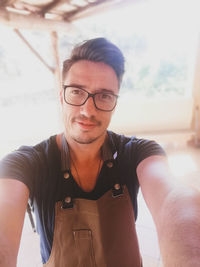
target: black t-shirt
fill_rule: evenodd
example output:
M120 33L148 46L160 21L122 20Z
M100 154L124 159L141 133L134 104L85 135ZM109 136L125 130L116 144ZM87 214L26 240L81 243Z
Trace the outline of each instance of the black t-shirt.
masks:
M23 146L3 158L0 162L0 178L11 178L16 179L26 184L30 192L30 202L32 203L36 218L37 230L40 236L40 242L41 254L43 263L47 262L50 255L53 241L54 221L54 207L56 202L62 200L63 178L63 174L61 170L61 154L56 143L56 136L53 136L35 146ZM136 167L142 160L152 155L165 155L164 151L156 142L142 139L138 139L134 137L127 137L123 135L118 135L110 131L108 131L109 148L113 156L117 150L117 158L119 169L119 175L121 179L121 183L127 185L133 205L133 209L135 214L135 219L137 216L137 196L139 185L136 173ZM106 192L112 188L112 181L107 176L107 166L105 161L100 172L95 188L90 192L84 192L76 183L73 179L73 194L74 198L83 198L95 200L102 196Z

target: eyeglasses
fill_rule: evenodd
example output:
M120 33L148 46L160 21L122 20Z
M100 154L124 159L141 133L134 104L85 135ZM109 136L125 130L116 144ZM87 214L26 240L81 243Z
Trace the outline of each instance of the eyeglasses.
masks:
M79 106L84 105L89 98L90 97L94 98L93 99L94 104L97 109L103 111L111 111L115 108L117 101L118 95L116 95L110 92L99 92L92 94L87 91L84 89L77 87L68 85L64 85L63 87L64 91L64 99L66 103L75 106Z

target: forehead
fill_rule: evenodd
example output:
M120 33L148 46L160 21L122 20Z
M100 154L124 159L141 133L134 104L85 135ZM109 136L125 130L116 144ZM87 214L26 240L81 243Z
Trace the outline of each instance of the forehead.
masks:
M107 89L116 92L118 91L119 85L117 77L115 71L108 65L104 63L100 62L94 62L85 60L81 60L73 64L67 73L63 81L64 85L74 84L79 85L88 89L94 90L103 89Z

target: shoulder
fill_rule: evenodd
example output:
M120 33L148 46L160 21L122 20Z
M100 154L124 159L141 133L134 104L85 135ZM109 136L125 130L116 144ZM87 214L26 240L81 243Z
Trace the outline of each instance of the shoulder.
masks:
M51 136L47 139L44 140L37 144L32 147L35 150L39 152L44 151L49 151L47 150L55 148L56 144L56 135L52 135L54 136Z
M34 160L34 158L39 157L43 154L48 154L49 150L55 149L55 136L53 136L48 139L41 142L33 146L28 146L24 145L13 151L5 156L0 162L1 164L5 162L17 160L19 161Z
M136 136L128 136L117 134L111 131L108 131L109 140L110 140L112 147L116 147L115 148L121 156L130 157L131 161L133 159L137 166L141 161L150 156L157 155L166 155L164 150L156 141L152 140L145 139L134 137Z
M9 178L21 181L27 185L29 189L32 187L34 179L41 170L45 165L44 163L48 164L48 157L52 158L50 156L55 154L53 152L56 146L55 140L55 136L53 136L46 140L45 140L34 146L22 146L18 149L10 153L4 157L0 161L0 178Z

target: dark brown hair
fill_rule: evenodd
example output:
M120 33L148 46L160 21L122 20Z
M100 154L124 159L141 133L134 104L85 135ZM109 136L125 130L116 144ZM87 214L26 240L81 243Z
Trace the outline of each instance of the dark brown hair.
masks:
M120 86L124 71L124 61L125 63L124 57L122 53L118 47L106 39L104 38L94 38L96 39L91 39L83 42L74 47L74 49L72 50L70 58L64 61L63 64L63 68L62 75L63 79L65 78L67 73L71 67L74 63L80 60L87 60L95 62L102 62L110 66L115 72L118 79Z

